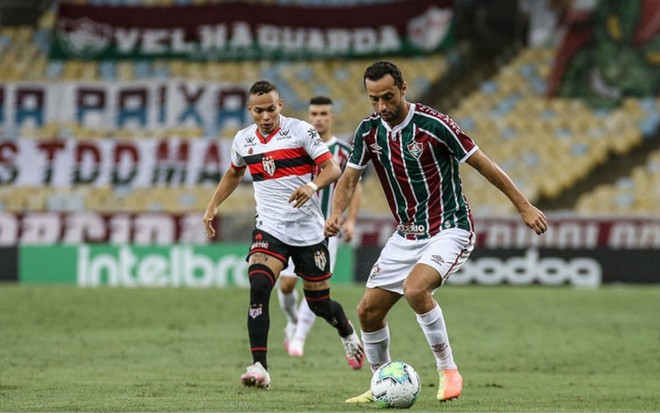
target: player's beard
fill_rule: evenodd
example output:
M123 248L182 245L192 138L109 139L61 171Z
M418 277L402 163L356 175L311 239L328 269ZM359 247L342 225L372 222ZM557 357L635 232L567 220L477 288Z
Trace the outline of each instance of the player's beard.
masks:
M382 111L381 110L380 115L383 120L388 123L399 123L396 121L402 121L401 117L402 113L403 113L402 108L397 106L393 111L385 110L387 111Z

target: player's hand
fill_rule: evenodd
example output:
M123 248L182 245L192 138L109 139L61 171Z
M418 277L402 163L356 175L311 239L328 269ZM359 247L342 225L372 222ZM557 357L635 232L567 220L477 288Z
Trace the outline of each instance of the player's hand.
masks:
M353 221L349 220L345 221L342 228L343 238L345 242L350 242L353 238L355 227L355 222Z
M208 238L212 238L215 236L216 232L213 226L213 221L217 213L217 207L215 206L209 205L207 208L203 217L203 221L205 226L206 233Z
M521 212L521 216L528 227L535 231L536 235L541 235L547 231L548 227L547 219L543 212L534 206L530 205L530 207Z
M343 221L343 217L339 214L332 214L328 219L325 224L324 229L324 236L329 237L335 236L340 232Z
M293 192L289 199L289 204L295 202L292 208L298 208L307 202L315 194L314 190L308 185L302 185Z

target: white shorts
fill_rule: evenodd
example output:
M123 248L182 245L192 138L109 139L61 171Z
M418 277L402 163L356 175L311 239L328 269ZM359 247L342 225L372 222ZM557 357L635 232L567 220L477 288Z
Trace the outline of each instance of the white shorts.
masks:
M330 271L334 273L334 269L337 255L339 240L337 236L332 237L328 238L328 249L330 257ZM280 276L285 277L289 277L296 278L295 267L291 258L289 257L288 266L281 271Z
M430 266L437 270L441 277L443 284L450 275L458 270L467 259L474 247L476 237L474 233L456 228L444 229L432 238L417 240L409 240L396 233L391 236L382 250L378 259L371 269L366 285L369 288L379 288L403 295L403 283L408 275L419 262Z

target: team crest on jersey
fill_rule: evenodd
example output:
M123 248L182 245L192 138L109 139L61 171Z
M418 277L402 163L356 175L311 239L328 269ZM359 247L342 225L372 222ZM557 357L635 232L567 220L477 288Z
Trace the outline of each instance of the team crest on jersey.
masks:
M251 307L249 310L249 316L253 319L255 319L262 314L263 310L263 308L261 305L257 307Z
M272 177L275 173L276 168L275 161L272 156L265 155L262 159L262 164L265 172L268 173Z
M382 155L382 152L383 148L375 142L374 143L369 145L373 151L375 153L378 155Z
M315 264L320 270L324 270L326 266L327 262L326 254L322 253L324 252L319 250L314 253L314 260Z
M419 142L414 142L408 145L407 144L407 148L411 154L412 155L417 159L420 157L423 151L423 144Z

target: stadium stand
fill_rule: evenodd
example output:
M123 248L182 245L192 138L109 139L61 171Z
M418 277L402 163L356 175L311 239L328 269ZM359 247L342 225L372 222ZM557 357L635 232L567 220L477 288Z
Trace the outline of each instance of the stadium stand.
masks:
M658 133L660 100L627 98L618 109L595 110L577 98L547 98L548 80L557 48L547 47L521 48L510 61L502 61L496 74L481 81L478 88L463 96L456 107L446 110L486 153L502 166L532 201L557 198L606 163L613 156L624 156ZM156 60L127 62L49 61L47 56L56 9L50 7L35 26L0 26L0 82L50 81L57 82L80 80L94 82L176 78L209 81L243 82L247 79L269 78L279 84L286 107L285 114L305 119L308 97L318 94L328 94L336 100L336 133L348 139L362 117L371 110L361 86L363 69L372 60L295 62L197 62ZM175 212L204 210L210 189L207 185L147 188L99 187L81 186L65 189L0 186L0 211L74 211L88 209L114 212L141 210ZM630 176L621 178L614 184L604 184L581 196L575 207L580 213L657 212L660 155L655 151L646 165L638 166ZM24 128L9 139L49 139L57 136L78 139L135 139L171 136L194 139L230 139L237 128L228 127L211 137L200 128L172 128L165 130L118 129L112 130L91 129L70 122L47 124L40 128ZM396 58L409 83L409 98L432 104L434 87L451 69L451 56L437 54L415 58ZM468 166L463 175L467 194L476 215L507 215L513 212L509 203ZM218 3L212 0L78 0L71 3L98 5L188 5ZM374 176L366 176L364 182L366 202L363 209L365 214L387 213L387 204ZM338 0L327 2L308 0L274 0L269 4L292 5L333 5L382 3L388 0ZM251 190L247 186L226 205L227 210L242 209L253 203Z
M651 153L646 164L634 167L632 173L628 176L620 178L613 184L598 185L594 190L581 196L576 203L576 212L586 214L599 214L608 215L637 213L652 215L657 213L660 202L660 164L660 148Z

